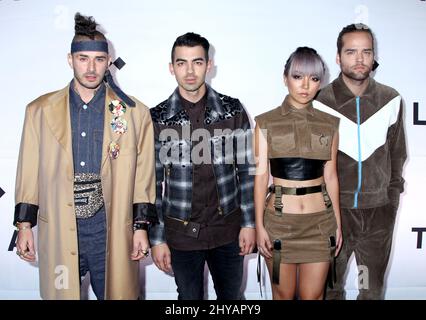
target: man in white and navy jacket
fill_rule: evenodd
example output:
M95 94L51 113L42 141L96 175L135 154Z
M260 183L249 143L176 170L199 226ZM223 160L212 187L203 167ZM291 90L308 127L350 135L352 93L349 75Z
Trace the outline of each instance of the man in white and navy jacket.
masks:
M384 277L390 256L395 218L399 203L400 194L404 188L404 180L402 176L403 165L406 159L406 148L403 121L403 108L401 96L393 88L380 84L369 76L376 66L374 58L374 37L370 29L365 24L352 24L342 29L337 40L337 62L342 70L340 76L321 91L313 106L340 118L338 164L340 187L340 202L344 243L341 252L336 261L337 284L327 294L327 299L344 299L345 274L348 261L353 252L362 278L357 299L384 299Z

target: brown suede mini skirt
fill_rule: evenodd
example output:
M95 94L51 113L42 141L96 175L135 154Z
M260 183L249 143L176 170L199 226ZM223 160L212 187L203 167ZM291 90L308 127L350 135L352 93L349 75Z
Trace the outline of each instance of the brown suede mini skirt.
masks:
M264 225L267 232L272 243L277 239L281 241L281 263L304 263L325 262L330 261L334 255L333 247L336 235L337 224L332 206L331 207L323 211L313 213L301 214L294 214L284 213L277 215L273 209L266 208L264 215Z

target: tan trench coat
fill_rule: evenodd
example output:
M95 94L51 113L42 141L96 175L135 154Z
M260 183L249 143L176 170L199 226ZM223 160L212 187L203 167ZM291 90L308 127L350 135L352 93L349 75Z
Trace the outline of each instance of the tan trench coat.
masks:
M63 89L40 97L27 106L18 162L15 199L16 203L27 203L39 206L38 219L38 252L41 295L43 299L80 299L78 246L74 206L73 181L74 177L69 102L69 86ZM120 136L112 130L110 123L112 119L108 106L112 100L119 100L112 90L107 86L105 106L104 132L101 171L101 176L107 220L106 278L105 299L136 299L139 293L138 262L131 261L132 241L133 203L155 203L155 170L153 129L149 110L141 103L135 99L136 107L132 108L128 107L123 117L127 120L128 131ZM111 159L108 154L108 147L111 141L117 141L120 147L120 156L116 159Z

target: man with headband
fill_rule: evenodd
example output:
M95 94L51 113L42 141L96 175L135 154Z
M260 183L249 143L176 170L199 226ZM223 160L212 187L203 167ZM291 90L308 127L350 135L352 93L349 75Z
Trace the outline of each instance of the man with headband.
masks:
M41 297L45 299L80 299L80 286L82 278L89 272L92 287L97 299L137 299L139 294L138 275L138 260L147 256L149 247L147 229L155 222L155 169L153 127L148 109L138 101L125 95L114 83L108 69L111 61L105 36L95 29L97 25L92 17L85 17L77 13L75 17L75 35L72 41L68 62L74 72L74 78L68 86L61 90L41 96L27 105L18 164L15 197L16 202L14 224L17 229L16 252L21 259L31 262L36 260L32 229L37 223L38 227L38 253ZM14 238L10 246L13 250Z

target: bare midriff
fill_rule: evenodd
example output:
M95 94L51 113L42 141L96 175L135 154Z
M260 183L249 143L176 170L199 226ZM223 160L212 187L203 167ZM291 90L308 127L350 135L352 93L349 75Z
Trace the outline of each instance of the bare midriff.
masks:
M303 195L282 195L282 202L283 206L282 211L283 213L300 214L314 213L315 212L323 211L326 209L322 192L315 193ZM316 186L324 183L324 178L322 177L310 180L296 181L298 180L289 180L273 177L273 184L282 186L287 187L295 187L295 188ZM267 209L275 210L274 206L275 194L271 193L268 197L267 202Z

